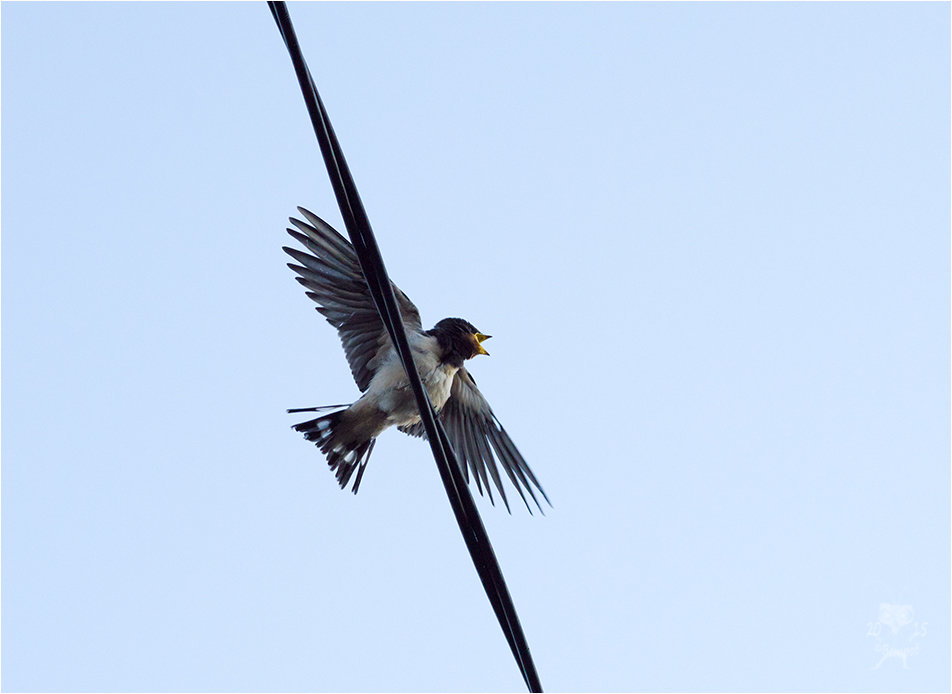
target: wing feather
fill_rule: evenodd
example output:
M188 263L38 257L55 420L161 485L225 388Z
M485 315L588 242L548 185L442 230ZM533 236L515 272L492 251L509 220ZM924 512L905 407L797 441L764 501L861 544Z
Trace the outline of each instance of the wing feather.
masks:
M526 506L531 510L523 492L519 482L513 470L511 465L502 464L504 470ZM488 431L488 437L497 456L500 460L504 460L500 441L499 440L499 431L491 427Z
M324 221L306 209L298 207L307 222L292 218L291 222L297 229L288 228L288 233L309 251L286 247L282 249L299 264L287 264L297 275L296 280L305 287L307 296L318 305L317 310L337 329L352 373L361 391L366 390L374 374L380 356L390 348L390 339L377 311L354 250L350 242ZM399 288L391 284L407 330L423 330L418 309Z
M471 444L474 444L477 451L483 461L485 467L489 472L507 510L511 512L499 474L497 467L493 460L493 456L486 441L485 433L478 426L476 419L472 417L467 417L467 422Z
M463 472L471 471L481 494L485 485L487 495L492 501L492 491L489 481L491 477L507 508L509 507L497 465L501 466L531 513L532 509L523 491L527 492L539 510L544 512L533 488L539 492L547 504L551 506L551 502L532 471L493 412L488 403L477 387L475 381L465 368L460 368L453 381L450 397L439 414ZM409 435L427 438L421 423L399 429Z
M456 447L466 450L468 459L481 479L491 503L494 503L492 491L487 474L487 463L492 466L492 460L486 461L481 454L476 442L477 441L471 426L471 422L468 418L460 417L458 423L459 435L456 440L451 439L451 443ZM479 493L483 493L482 488Z

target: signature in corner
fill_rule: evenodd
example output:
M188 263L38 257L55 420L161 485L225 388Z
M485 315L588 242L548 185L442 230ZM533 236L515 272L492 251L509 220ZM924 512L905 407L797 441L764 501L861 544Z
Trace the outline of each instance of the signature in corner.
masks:
M899 605L881 602L877 621L868 623L867 636L876 638L875 651L883 655L872 669L879 669L887 659L896 658L901 660L903 669L909 669L908 657L919 653L919 640L926 635L927 622L914 622L914 611L912 605ZM888 626L888 632L882 628Z

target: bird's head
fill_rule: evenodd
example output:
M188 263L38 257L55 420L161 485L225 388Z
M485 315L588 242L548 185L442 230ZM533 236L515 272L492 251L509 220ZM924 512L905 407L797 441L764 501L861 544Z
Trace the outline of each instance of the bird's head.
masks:
M447 318L438 322L429 333L438 339L443 355L443 361L459 366L466 360L481 354L485 356L489 354L482 345L482 342L492 337L481 333L469 322L459 318Z

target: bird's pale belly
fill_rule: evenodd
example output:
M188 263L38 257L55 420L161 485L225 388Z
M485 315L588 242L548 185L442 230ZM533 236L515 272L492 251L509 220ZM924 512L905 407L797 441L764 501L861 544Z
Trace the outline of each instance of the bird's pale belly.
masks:
M386 415L386 420L380 431L390 426L406 426L418 422L420 418L415 399L402 365L395 354L383 364L374 377L367 391L355 406L361 409L373 407ZM458 369L448 364L439 363L434 355L419 351L415 351L416 364L425 388L432 404L437 411L441 410L450 397L453 380Z
M415 398L401 366L401 383L390 391L382 395L379 402L380 409L388 414L388 423L393 426L405 426L418 422L420 418ZM457 369L448 365L441 365L427 373L420 373L423 383L432 404L436 411L440 411L450 397L452 382Z

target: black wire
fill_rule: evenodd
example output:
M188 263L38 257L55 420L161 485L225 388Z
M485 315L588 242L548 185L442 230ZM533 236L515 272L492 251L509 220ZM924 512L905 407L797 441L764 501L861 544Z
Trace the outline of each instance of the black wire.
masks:
M541 684L516 612L487 534L461 472L451 445L440 422L436 417L413 363L399 308L370 224L333 129L300 49L285 2L267 2L289 51L346 227L378 311L400 357L417 401L423 425L454 513L478 574L529 690L542 693Z

